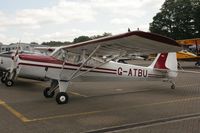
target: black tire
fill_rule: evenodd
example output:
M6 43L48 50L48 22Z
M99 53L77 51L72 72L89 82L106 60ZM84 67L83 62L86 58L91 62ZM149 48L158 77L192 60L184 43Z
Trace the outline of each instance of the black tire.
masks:
M6 86L9 87L13 86L14 82L11 80L6 80L5 83Z
M1 82L4 83L5 83L6 79L4 76L1 78Z
M173 85L175 84L171 85L171 89L175 89L175 85Z
M10 73L11 72L5 72L2 78L1 77L1 81L2 83L6 83L7 79L8 81L7 77L9 77Z
M50 94L49 90L50 92L50 87L48 87L44 89L43 94L45 98L51 98L55 95L55 91L52 91Z
M1 70L0 73L0 77L3 77L4 74Z
M64 104L68 103L69 95L68 97L67 93L63 92L59 92L56 97L56 102L59 104Z

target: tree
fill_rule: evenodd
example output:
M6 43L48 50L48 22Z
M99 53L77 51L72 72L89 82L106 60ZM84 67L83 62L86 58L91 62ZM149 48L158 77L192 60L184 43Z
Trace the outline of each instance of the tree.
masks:
M79 36L79 37L74 39L73 42L73 43L77 43L86 41L91 40L91 38L87 36Z
M31 42L30 44L36 45L40 45L36 42Z
M79 36L79 37L74 39L73 43L77 43L86 41L100 38L108 36L111 36L113 34L104 32L102 35L95 35L90 37L86 36Z
M40 45L52 46L53 47L62 46L64 44L62 42L58 41L51 41L49 42L44 42Z
M150 23L150 28L148 29L152 32L164 35L170 37L174 39L180 39L193 38L197 36L197 34L196 30L200 23L197 23L197 22L199 18L198 16L196 20L195 17L195 15L197 15L195 7L192 1L196 1L194 0L166 0L162 6L159 13L155 14L157 15L153 17L153 21L154 22ZM199 5L199 1L198 3L196 2L197 5Z
M195 30L196 36L194 36L199 38L200 36L200 15L199 17L200 13L200 1L198 0L191 0L192 2L192 4L194 8L193 12L194 16L194 24L195 28L196 32Z
M82 42L94 39L102 38L103 37L110 36L113 34L104 32L102 35L95 35L90 37L86 36L80 36L74 39L73 42L67 41L63 42L57 41L44 42L40 45L52 46L56 47L57 46L68 45L69 44Z
M101 35L96 35L89 37L92 39L96 39L108 36L111 36L113 34L105 32Z

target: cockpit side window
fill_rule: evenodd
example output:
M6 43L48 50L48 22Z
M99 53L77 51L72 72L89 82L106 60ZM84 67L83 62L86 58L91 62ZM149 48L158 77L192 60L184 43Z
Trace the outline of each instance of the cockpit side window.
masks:
M85 55L81 53L75 53L63 50L64 49L61 49L59 50L55 53L54 53L53 57L57 58L59 60L65 61L69 63L78 64L80 64L84 62L88 57L88 55ZM95 66L105 61L103 61L103 60L98 57L92 57L92 58L88 60L88 62L84 65Z
M67 53L68 52L62 49L59 49L59 50L55 52L52 56L57 59L60 60L64 61L66 57L65 56Z

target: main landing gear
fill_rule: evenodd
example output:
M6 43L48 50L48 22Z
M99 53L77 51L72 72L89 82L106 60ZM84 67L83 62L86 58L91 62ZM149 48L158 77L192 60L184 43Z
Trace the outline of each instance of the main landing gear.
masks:
M64 104L68 103L69 96L68 95L66 92L59 92L56 97L56 102L59 104Z
M56 96L56 102L59 104L64 104L68 103L69 97L67 93L66 93L68 85L68 82L64 81L60 81L58 82L57 80L53 80L51 83L51 87L48 87L44 89L43 93L44 97L48 98L52 98L55 94L55 92L58 88L59 90L59 91Z
M9 77L9 72L3 72L1 79L1 82L4 83L5 83L5 80L6 82L8 75Z
M4 83L5 83L6 79L4 75L2 78L1 76L1 82Z
M13 78L15 74L11 75L9 71L8 72L4 72L2 77L1 78L1 82L3 83L8 87L14 86L13 85L14 83L12 79L13 79ZM11 76L12 78L10 78Z
M4 73L3 71L0 71L0 77L3 77Z
M8 87L12 87L14 83L13 80L9 80L9 79L5 81L5 85Z
M43 94L46 98L51 98L55 95L55 91L52 91L50 87L48 87L44 89Z

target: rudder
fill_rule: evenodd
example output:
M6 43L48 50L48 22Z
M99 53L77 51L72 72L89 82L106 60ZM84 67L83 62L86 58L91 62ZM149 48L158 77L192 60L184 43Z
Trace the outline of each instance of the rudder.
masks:
M160 70L166 70L177 71L177 60L176 53L172 52L174 53L159 53L153 62L149 67Z

